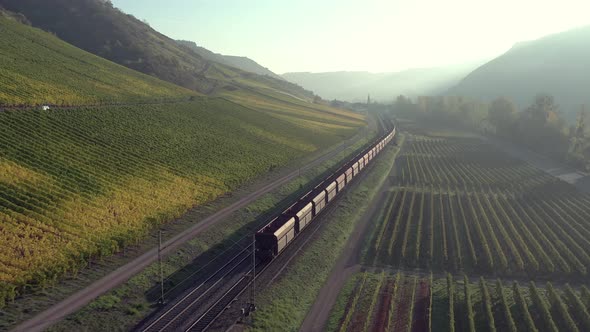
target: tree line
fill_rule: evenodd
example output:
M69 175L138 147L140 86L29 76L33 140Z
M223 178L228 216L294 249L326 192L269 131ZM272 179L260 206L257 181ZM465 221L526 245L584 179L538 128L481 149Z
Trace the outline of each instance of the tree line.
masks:
M590 119L584 106L581 106L574 123L567 122L551 94L538 94L527 108L520 109L508 98L500 97L488 103L460 96L420 96L413 100L402 95L398 96L392 105L392 112L402 117L451 125L479 131L486 134L498 136L504 139L527 147L533 150L571 164L579 168L590 170L590 136L589 129Z

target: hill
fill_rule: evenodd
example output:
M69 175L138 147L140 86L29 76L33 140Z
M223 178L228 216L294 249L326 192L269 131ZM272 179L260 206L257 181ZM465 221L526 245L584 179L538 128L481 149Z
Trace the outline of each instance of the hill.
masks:
M217 96L203 96L189 90L134 71L71 46L48 33L21 23L8 14L0 16L0 59L9 65L0 67L0 97L4 105L22 105L16 108L6 107L0 113L0 244L0 307L26 290L43 288L64 274L84 267L89 260L109 255L130 244L137 244L150 230L196 206L229 192L261 175L314 151L331 146L353 135L365 122L361 115L306 101L265 85L262 80L257 87L246 85L239 89L221 89ZM27 106L46 102L69 106L43 110ZM253 74L234 78L238 84Z
M443 92L455 84L468 73L478 65L475 64L461 65L437 68L411 69L393 73L342 72L308 73L303 72L282 74L283 78L300 85L327 99L336 99L350 101L365 101L369 93L374 100L384 100L389 101L401 94L412 97L420 95L435 95Z
M2 34L2 45L0 55L0 105L32 105L46 103L57 105L71 105L141 101L153 101L186 98L197 93L126 68L81 50L47 33L18 22L7 13L0 12L0 30Z
M283 78L249 58L248 57L224 55L217 53L215 53L205 48L199 46L194 42L190 41L178 40L177 42L193 50L206 59L230 66L249 72L261 75L264 75L283 80Z
M590 104L590 95L587 88L590 84L590 78L587 74L590 63L590 46L587 42L590 38L590 26L551 35L532 41L517 44L504 54L492 60L478 68L465 77L461 82L447 92L451 95L459 95L490 100L500 96L511 98L522 108L531 104L535 95L539 93L547 93L554 96L561 109L571 119L579 109L580 104Z
M225 89L239 89L243 87L272 89L286 92L292 95L309 100L313 99L313 94L294 84L288 84L281 80L248 72L206 59L193 50L158 32L145 23L113 7L110 1L98 0L59 0L47 1L25 0L0 0L0 5L10 11L23 14L34 26L53 33L65 41L84 50L124 66L201 93L212 95Z

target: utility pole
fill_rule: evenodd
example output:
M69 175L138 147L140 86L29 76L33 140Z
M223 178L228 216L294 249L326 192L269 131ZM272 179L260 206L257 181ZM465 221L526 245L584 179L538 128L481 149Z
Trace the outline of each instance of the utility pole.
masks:
M252 251L252 265L253 269L252 290L251 307L252 311L256 311L255 301L256 283L255 284L256 272L256 268L255 249L255 245L256 243L255 238L255 234L253 234Z
M159 267L160 281L161 295L159 303L164 304L164 288L163 269L161 256L162 244L162 232L160 228L158 235L159 244L158 245L158 255Z
M256 283L255 285L256 269L255 246L255 234L253 234L252 249L252 261L251 278L251 282L249 288L249 300L241 310L244 317L245 321L253 322L251 318L245 318L250 316L256 310L255 299Z

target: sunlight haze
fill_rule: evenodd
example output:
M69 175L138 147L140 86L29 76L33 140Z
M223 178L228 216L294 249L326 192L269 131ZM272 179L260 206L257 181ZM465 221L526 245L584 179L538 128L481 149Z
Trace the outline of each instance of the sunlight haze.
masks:
M113 4L124 11L147 21L156 29L172 38L196 41L198 45L222 54L247 56L277 72L310 71L314 72L350 70L381 72L453 64L493 57L505 51L518 41L528 40L590 23L590 4L586 1L572 0L558 1L476 1L462 0L438 1L382 1L378 0L362 1L310 1L279 1L271 0L251 1L231 0L223 1L203 0L199 1L181 0L174 1L150 0L113 0Z

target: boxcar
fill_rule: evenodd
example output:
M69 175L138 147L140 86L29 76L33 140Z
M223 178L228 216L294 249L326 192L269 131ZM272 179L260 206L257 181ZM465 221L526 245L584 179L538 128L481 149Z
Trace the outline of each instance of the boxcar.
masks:
M337 193L337 186L336 181L334 181L327 186L325 190L326 192L327 202L329 202L333 200Z
M326 206L327 200L326 191L323 189L313 197L312 201L313 205L313 217L317 216L322 209Z
M345 171L346 180L346 184L350 183L352 181L353 175L353 168L351 167Z
M299 232L305 228L311 221L313 217L312 210L313 206L314 205L310 202L299 209L299 210L295 212L296 225L296 229L298 233Z
M340 193L343 189L346 184L346 177L344 173L342 174L336 178L337 186L337 192Z
M359 172L359 166L360 162L356 162L352 165L353 175L353 176L357 176Z

